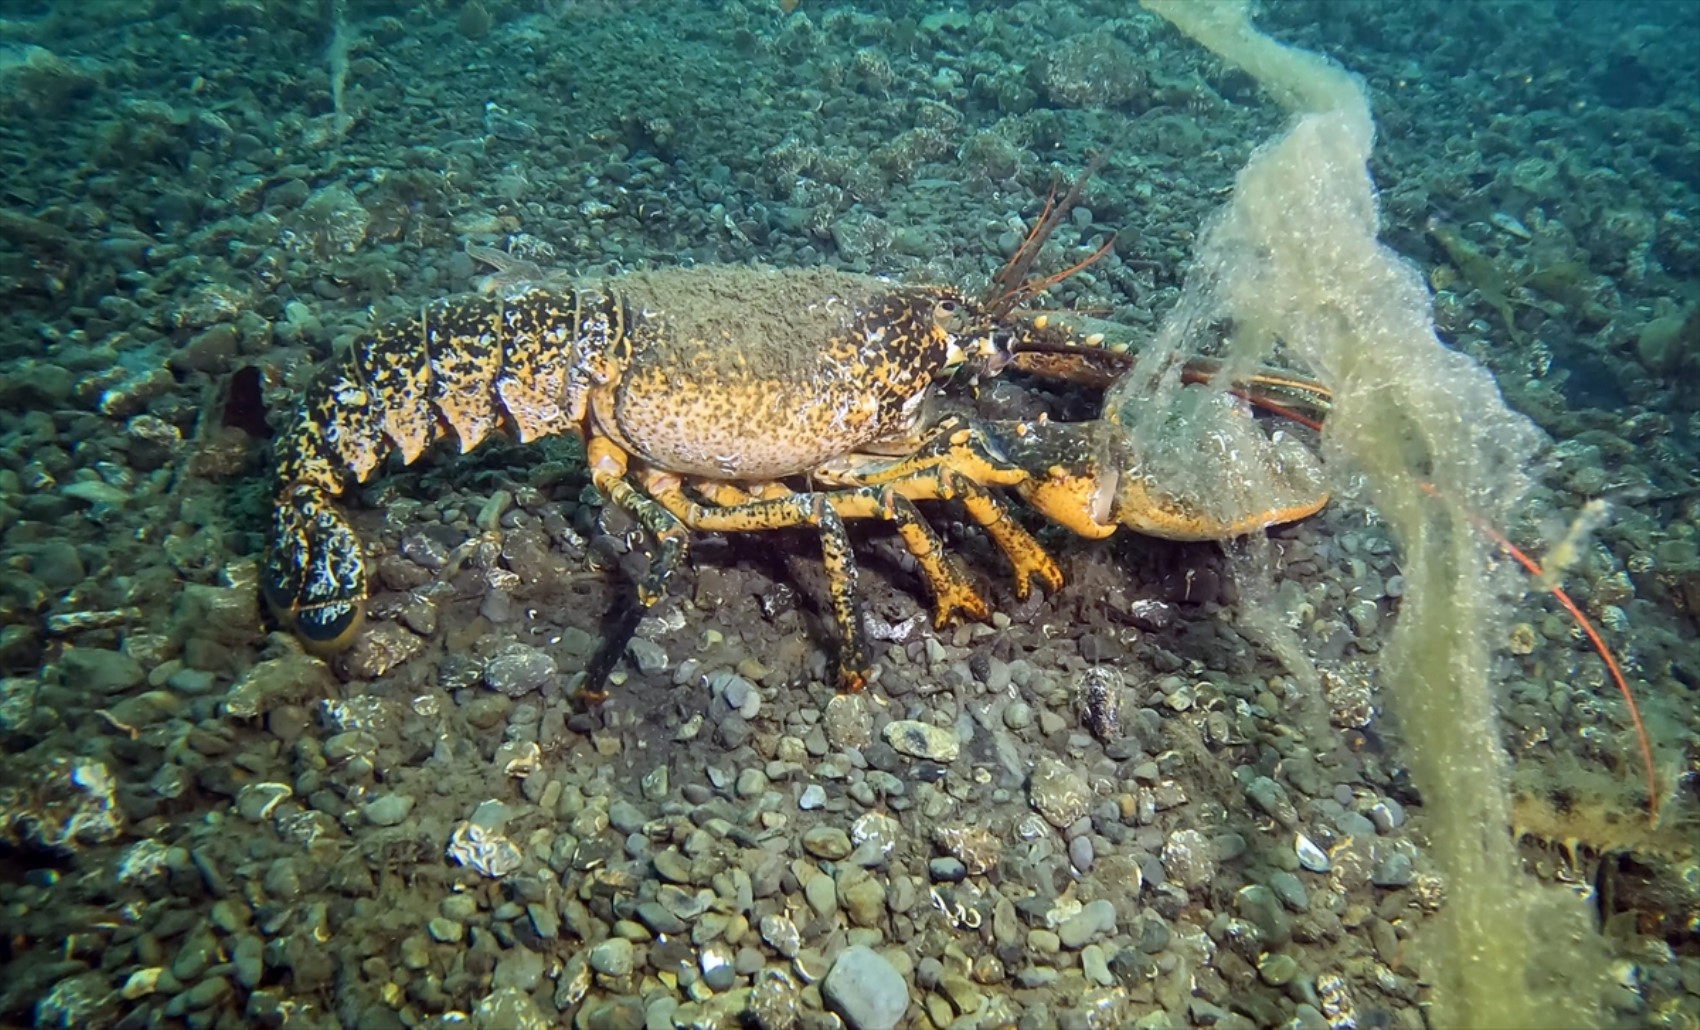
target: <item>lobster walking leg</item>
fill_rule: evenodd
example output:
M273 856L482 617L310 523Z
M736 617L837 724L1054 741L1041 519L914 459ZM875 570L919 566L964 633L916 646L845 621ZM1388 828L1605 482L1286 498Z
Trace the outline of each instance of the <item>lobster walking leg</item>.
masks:
M969 581L961 567L944 548L944 543L937 533L908 499L889 489L868 487L836 490L830 494L831 504L842 519L877 519L892 522L909 553L916 559L933 597L935 626L942 628L956 611L982 622L989 617L989 608ZM729 508L753 502L750 494L723 482L702 481L691 485L717 508ZM772 497L775 488L784 496L790 493L778 484L765 484L762 497Z
M1017 596L1025 599L1035 577L1055 591L1064 581L1060 569L1031 534L1011 518L1002 500L987 488L995 486L1019 486L1029 480L1032 473L1003 457L978 425L960 417L944 418L913 455L890 459L854 457L830 470L834 480L843 484L884 487L911 501L960 500L972 520L987 533L1013 567Z
M848 534L829 494L820 493L798 493L783 497L753 501L727 508L714 508L698 503L685 493L680 477L648 470L640 475L643 489L687 529L704 532L744 532L805 526L816 526L821 536L824 562L828 576L835 619L842 637L838 673L840 689L851 692L863 690L868 678L869 666L857 589L857 569Z

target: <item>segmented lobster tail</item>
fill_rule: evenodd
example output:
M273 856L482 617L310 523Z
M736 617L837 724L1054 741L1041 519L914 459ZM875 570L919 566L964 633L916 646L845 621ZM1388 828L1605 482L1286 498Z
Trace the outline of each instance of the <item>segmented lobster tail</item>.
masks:
M592 289L561 291L529 289L507 296L461 296L432 302L416 316L381 325L317 378L277 448L278 488L262 589L275 614L313 649L327 653L348 645L360 627L368 588L361 540L332 501L352 483L365 482L394 451L409 465L452 430L463 454L504 426L521 442L580 430L591 381L607 371L609 342L621 340L630 313L615 295Z

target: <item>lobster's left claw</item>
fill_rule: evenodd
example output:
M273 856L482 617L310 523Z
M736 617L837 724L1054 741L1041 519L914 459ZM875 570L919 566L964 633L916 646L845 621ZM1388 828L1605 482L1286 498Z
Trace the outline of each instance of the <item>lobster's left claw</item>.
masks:
M364 558L360 541L346 520L317 488L297 484L279 497L273 516L272 544L262 575L262 592L279 621L299 634L308 650L325 656L349 646L363 624L367 588Z

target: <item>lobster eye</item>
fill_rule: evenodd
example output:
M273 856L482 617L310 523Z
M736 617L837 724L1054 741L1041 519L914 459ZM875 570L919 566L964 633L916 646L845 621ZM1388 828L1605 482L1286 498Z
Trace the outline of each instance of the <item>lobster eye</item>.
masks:
M947 329L956 329L963 319L962 305L955 299L938 299L933 308L933 318L935 323Z

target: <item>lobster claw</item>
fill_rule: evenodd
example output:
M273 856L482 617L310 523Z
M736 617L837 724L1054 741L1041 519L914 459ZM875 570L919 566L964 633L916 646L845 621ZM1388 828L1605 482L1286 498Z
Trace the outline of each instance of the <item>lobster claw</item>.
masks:
M1053 422L1042 418L1029 421L984 423L987 436L1007 460L1030 474L1013 488L1027 504L1053 522L1081 536L1094 539L1111 536L1118 526L1117 494L1123 470L1132 465L1124 434L1118 427L1102 420L1076 423Z
M348 647L363 624L366 573L362 549L355 531L318 488L297 484L279 498L273 514L272 547L268 554L262 576L262 592L278 620L298 634L309 651L324 655Z

